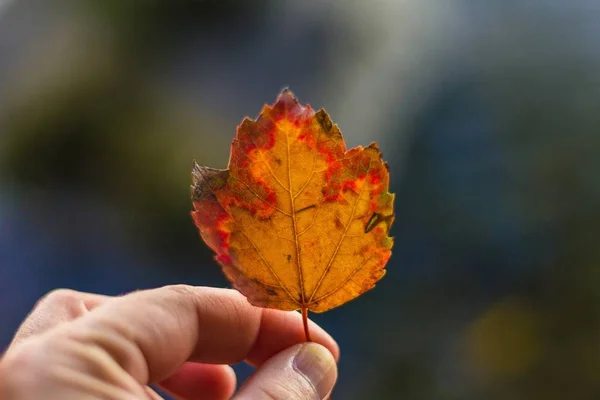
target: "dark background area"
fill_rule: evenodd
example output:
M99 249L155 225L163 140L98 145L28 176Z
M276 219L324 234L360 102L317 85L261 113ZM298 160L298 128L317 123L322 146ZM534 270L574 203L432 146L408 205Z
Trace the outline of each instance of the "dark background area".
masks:
M390 166L392 192L396 193L395 245L387 276L374 289L355 301L314 318L338 340L342 353L336 399L469 400L600 399L600 2L588 0L530 2L449 0L361 1L276 1L0 0L0 335L0 351L38 298L57 287L112 294L175 283L229 287L192 222L189 187L192 162L225 168L235 128L245 115L255 116L264 103L272 103L283 87L290 87L303 103L325 108L343 132L349 147L378 141ZM251 370L242 365L236 367L242 380Z

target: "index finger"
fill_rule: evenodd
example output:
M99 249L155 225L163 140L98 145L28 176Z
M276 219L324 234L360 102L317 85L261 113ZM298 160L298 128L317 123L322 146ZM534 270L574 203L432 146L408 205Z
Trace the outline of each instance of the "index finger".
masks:
M115 299L72 323L68 330L70 336L92 342L106 350L122 367L141 383L158 382L173 374L179 366L188 360L206 363L229 364L246 360L256 365L261 363L283 349L304 341L304 336L301 318L298 313L264 309L253 306L236 290L176 285L151 290L141 291ZM311 333L314 341L327 347L337 359L339 352L337 344L326 332L311 322Z

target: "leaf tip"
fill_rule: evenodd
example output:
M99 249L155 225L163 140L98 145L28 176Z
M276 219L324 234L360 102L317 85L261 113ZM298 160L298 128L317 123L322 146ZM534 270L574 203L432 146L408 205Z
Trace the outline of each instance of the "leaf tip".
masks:
M368 150L372 150L376 152L381 156L382 156L382 153L377 142L372 142L365 148Z
M278 97L272 108L276 108L279 106L285 109L290 109L295 106L299 106L299 100L290 89L287 87L282 90L282 91Z
M281 92L279 96L279 98L291 98L296 99L296 97L293 93L289 87L284 87Z
M201 178L201 168L199 164L198 164L196 160L193 160L192 165L192 186L196 186Z
M228 170L221 170L199 165L195 160L194 163L192 173L192 183L191 187L192 191L192 201L199 201L207 197L207 196L214 197L213 190L221 187L226 184Z

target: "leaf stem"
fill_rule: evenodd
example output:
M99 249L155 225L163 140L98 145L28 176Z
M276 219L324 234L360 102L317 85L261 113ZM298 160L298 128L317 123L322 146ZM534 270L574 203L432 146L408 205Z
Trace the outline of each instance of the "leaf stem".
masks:
M301 309L303 322L305 335L307 343L308 342L312 342L312 341L309 330L308 323L308 308L303 308Z

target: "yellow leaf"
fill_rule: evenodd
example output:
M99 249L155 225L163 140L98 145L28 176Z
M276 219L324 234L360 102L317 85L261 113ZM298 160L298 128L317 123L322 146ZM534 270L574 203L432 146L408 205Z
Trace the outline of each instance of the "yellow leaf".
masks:
M389 180L388 169L376 144L347 150L340 131L324 110L316 112L309 106L302 107L289 90L284 90L272 107L265 105L257 120L244 119L238 128L237 137L233 140L228 170L220 170L194 165L192 196L194 208L192 215L202 237L215 252L226 276L254 305L285 310L302 310L305 321L307 311L323 312L352 300L373 287L385 274L385 265L390 257L393 239L387 235L394 218L393 209L394 195L388 192Z

